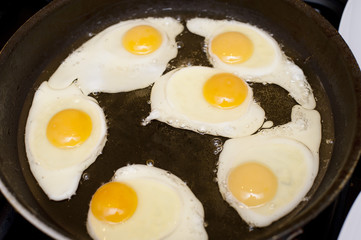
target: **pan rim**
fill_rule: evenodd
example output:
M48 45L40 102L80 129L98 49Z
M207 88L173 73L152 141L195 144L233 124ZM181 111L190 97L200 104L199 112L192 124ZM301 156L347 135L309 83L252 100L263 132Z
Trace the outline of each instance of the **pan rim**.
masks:
M49 14L55 11L59 8L67 4L71 0L54 0L41 9L32 16L16 30L14 34L9 38L0 51L0 65L2 65L2 59L5 61L12 52L18 42L24 38L28 32L33 28ZM49 225L44 223L44 220L35 215L19 202L16 194L12 193L6 185L7 181L0 175L0 191L8 202L9 202L14 209L30 223L49 236L55 239L70 239Z
M2 180L0 180L0 190L4 196L14 208L17 212L21 214L24 218L35 226L40 230L47 234L55 239L69 239L62 234L52 228L48 225L46 224L33 214L20 203L15 196L15 195L10 192L4 184Z
M309 207L308 211L301 211L295 218L295 224L293 226L274 236L276 239L284 237L295 232L316 217L333 202L350 179L358 163L361 156L361 98L356 98L355 101L357 105L356 114L355 132L351 142L352 143L349 147L348 157L345 158L346 160L344 165L342 166L343 170L348 170L346 176L342 177L342 172L338 172L337 176L334 176L334 180L327 190L328 191L323 192L319 199ZM340 51L349 62L350 67L354 81L352 82L355 88L355 92L361 92L361 70L352 52L342 37L334 27L320 14L304 2L300 0L292 1L294 0L287 0L285 1L302 11L306 16L317 22L323 32L329 31L328 34L331 35L330 30L332 33L332 37L330 37L342 51Z

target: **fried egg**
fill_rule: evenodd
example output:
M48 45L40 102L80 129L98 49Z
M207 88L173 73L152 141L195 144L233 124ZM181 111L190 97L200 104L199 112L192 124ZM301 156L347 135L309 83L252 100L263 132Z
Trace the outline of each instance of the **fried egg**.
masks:
M145 120L145 124L154 119L164 122L174 127L191 130L201 133L229 137L237 137L249 135L258 130L262 125L264 120L265 112L253 99L253 92L246 82L234 75L219 69L197 66L176 69L166 74L156 81L151 92L151 113Z
M105 144L107 130L105 117L102 109L98 104L95 99L84 95L78 87L74 84L62 89L54 89L48 86L48 82L43 82L36 92L28 115L25 132L25 140L26 152L31 171L40 186L50 199L55 200L61 200L69 198L75 193L82 173L89 165L93 163L101 152Z
M117 170L112 180L98 188L92 198L88 212L87 227L88 231L92 238L97 239L136 239L140 240L151 239L193 239L195 240L208 239L204 226L204 213L203 206L183 181L174 175L164 170L152 166L142 165L128 165Z
M321 123L319 113L315 110L307 110L296 104L292 110L292 121L284 125L278 126L272 129L265 129L254 135L241 138L227 140L219 157L217 177L219 189L222 196L250 226L259 227L265 227L292 211L304 198L312 186L318 171L319 157L318 153L321 139Z
M313 109L316 104L311 88L302 70L283 53L275 39L268 33L255 26L245 23L235 21L221 20L213 20L205 18L195 18L187 21L187 28L193 33L205 37L205 48L210 61L213 66L235 74L247 81L276 84L287 90L296 101L305 108L309 109Z
M184 29L183 25L173 18L167 17L165 18L150 18L129 20L120 22L107 28L89 40L67 57L51 77L49 81L49 85L54 88L64 88L77 79L78 85L86 95L92 92L106 92L111 93L129 91L147 87L155 81L165 70L168 62L177 55L177 45L174 38Z

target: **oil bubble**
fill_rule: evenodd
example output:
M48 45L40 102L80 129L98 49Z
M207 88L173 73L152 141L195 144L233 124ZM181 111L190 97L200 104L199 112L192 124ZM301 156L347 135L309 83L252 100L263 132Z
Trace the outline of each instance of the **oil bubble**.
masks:
M177 44L177 48L179 49L184 47L184 43L182 41L178 41Z
M326 139L326 144L333 144L333 140L331 139Z
M154 160L150 159L149 159L147 160L146 161L146 165L149 166L154 166Z
M215 148L214 152L213 150L214 155L216 155L220 153L223 149L223 141L219 138L214 138L212 139L213 145Z
M89 180L90 178L90 174L87 173L83 173L82 175L82 179L85 181Z
M213 145L216 147L219 147L223 145L223 143L221 139L219 138L213 138L212 141L213 141Z
M221 146L219 147L218 147L214 150L213 154L214 152L214 155L216 155L220 153L223 149L223 147Z

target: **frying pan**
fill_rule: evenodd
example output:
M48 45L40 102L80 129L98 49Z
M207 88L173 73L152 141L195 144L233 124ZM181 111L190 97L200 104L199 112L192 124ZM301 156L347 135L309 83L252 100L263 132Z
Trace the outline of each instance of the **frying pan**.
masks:
M361 123L360 109L361 73L350 50L334 28L317 13L299 0L199 0L150 1L140 0L129 1L111 0L55 0L35 15L16 32L3 49L0 56L0 120L1 124L0 139L0 188L7 199L26 219L53 238L89 239L85 226L88 205L92 195L101 184L110 180L115 170L127 164L153 162L155 166L168 170L185 181L204 206L208 234L210 239L248 239L285 238L312 219L333 201L350 177L360 155ZM94 164L85 171L76 194L69 200L57 202L49 200L42 191L29 170L24 147L24 127L35 90L41 82L47 80L66 56L99 31L121 20L149 17L173 16L183 22L193 17L207 17L215 19L233 19L254 24L273 34L285 53L304 70L317 99L317 108L322 118L322 136L319 173L312 188L304 200L294 211L268 227L252 229L223 201L214 178L218 155L214 153L215 137L172 128L155 120L145 127L140 124L150 111L148 102L151 87L126 93L107 94L103 93L93 94L106 113L108 124L108 140L102 153ZM256 99L265 110L268 119L279 125L290 121L291 108L295 103L284 90L274 85L253 84ZM210 65L202 48L202 38L185 31L177 39L181 46L178 57L171 61L167 70L186 65ZM227 139L216 137L222 141Z

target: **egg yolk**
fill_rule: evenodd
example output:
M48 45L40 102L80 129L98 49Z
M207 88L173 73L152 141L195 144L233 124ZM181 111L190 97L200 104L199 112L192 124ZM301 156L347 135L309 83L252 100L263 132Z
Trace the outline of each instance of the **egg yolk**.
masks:
M211 50L219 59L225 63L232 64L237 64L242 63L248 60L252 56L254 48L252 41L245 35L239 32L225 32L214 37L211 43Z
M228 185L229 189L235 198L246 205L250 207L261 205L271 200L275 195L277 190L278 184L277 179L273 172L267 167L261 164L252 162L240 165L233 169L231 171L228 177Z
M123 45L126 50L136 55L144 55L149 54L153 52L159 48L162 42L162 37L159 31L151 26L145 25L141 25L132 28L126 32L123 38Z
M246 98L248 93L248 89L247 85L243 80L232 74L228 73L221 73L213 76L207 80L203 87L203 95L206 101L212 105L219 108L224 109L229 109L234 108L242 104Z
M53 116L50 120L48 124L46 133L48 139L50 143L57 147L62 148L72 148L78 146L88 139L91 133L92 129L92 121L89 115L81 110L73 109L67 109L59 112Z
M105 221L113 223L119 223L124 221L130 218L134 213L137 207L138 199L135 191L129 186L123 183L119 182L109 182L100 187L95 193L92 198L90 205L91 210L93 214L98 220Z

